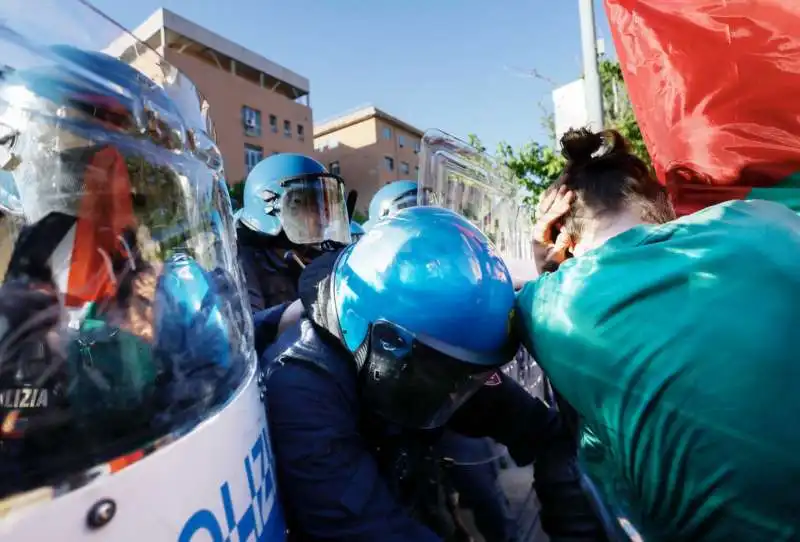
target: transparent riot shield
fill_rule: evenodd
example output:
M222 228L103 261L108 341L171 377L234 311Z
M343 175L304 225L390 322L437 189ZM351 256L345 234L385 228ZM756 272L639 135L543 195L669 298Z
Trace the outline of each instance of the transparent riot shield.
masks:
M496 158L447 133L437 130L429 130L422 138L418 197L420 205L433 205L448 208L467 218L484 232L507 262L532 262L531 245L533 222L532 212L524 203L526 193L520 181L508 167ZM527 352L521 350L515 359L505 367L504 371L522 385L532 394L546 399L546 389L541 371Z
M207 540L241 539L283 542L287 536L276 484L262 386L253 339L253 324L244 279L237 260L233 218L222 160L207 102L192 80L172 62L176 36L162 30L143 43L84 0L2 0L0 8L0 321L0 542L27 540Z
M419 205L435 205L454 210L474 223L494 242L500 254L508 260L531 260L532 213L524 204L525 190L511 170L500 161L451 135L437 130L430 130L424 134L421 146L419 184Z
M424 134L421 145L418 199L419 205L430 205L448 208L464 216L484 232L507 262L514 262L518 265L533 265L531 247L533 215L524 204L526 192L511 170L496 158L447 133L437 130L430 130ZM533 469L516 467L505 449L492 443L462 441L463 437L446 436L443 448L456 469L461 469L462 484L485 477L487 469L494 469L496 487L507 505L506 510L517 540L540 540L541 534L538 519L538 502L532 489ZM505 374L518 382L531 394L546 400L548 396L546 383L541 370L527 351L521 348L517 355L503 370Z

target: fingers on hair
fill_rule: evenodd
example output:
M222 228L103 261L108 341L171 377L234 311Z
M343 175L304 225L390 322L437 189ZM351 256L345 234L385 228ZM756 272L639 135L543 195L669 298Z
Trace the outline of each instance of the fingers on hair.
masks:
M577 205L573 205L573 215L595 215L605 212L615 212L624 207L637 207L644 221L661 223L675 218L665 189L653 176L647 164L633 153L624 137L614 129L595 133L585 128L569 130L561 139L562 154L568 161L561 176L552 188L562 185L575 192L579 198ZM567 217L565 224L580 229L576 221Z

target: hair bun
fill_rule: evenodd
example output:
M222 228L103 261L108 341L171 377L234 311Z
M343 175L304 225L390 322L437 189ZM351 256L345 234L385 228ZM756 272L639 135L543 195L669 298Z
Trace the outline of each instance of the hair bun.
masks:
M604 144L604 140L603 133L594 133L585 128L568 130L560 141L562 149L562 155L571 163L577 165L585 164L591 161L596 153L600 151Z

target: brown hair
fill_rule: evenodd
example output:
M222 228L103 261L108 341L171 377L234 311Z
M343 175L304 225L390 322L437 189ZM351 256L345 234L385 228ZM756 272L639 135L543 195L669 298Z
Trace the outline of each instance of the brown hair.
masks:
M653 176L647 165L638 157L631 152L625 138L615 130L594 133L584 128L569 131L561 138L562 154L568 161L562 174L549 190L556 190L562 185L576 194L571 212L564 219L563 227L570 235L581 235L589 221L606 214L614 214L628 209L638 213L642 221L650 223L664 223L674 219L675 215L666 190Z

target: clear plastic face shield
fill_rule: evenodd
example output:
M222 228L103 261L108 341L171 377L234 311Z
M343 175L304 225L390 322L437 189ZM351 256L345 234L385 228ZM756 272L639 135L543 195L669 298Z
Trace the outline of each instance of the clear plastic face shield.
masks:
M153 51L88 5L74 0L8 1L0 7L0 56L5 64L0 75L0 168L12 177L19 194L19 218L25 228L6 234L14 250L2 283L0 299L15 300L13 305L0 303L0 314L8 324L0 335L0 499L42 487L58 495L80 486L116 458L136 453L144 456L176 440L223 407L256 369L249 306L236 258L231 206L207 104L190 80Z
M420 170L418 181L418 205L432 205L448 208L465 217L486 234L509 267L533 265L531 250L533 223L532 212L523 204L526 194L512 172L497 159L442 131L432 130L425 133L421 143ZM522 385L530 393L538 396L544 393L544 380L540 369L531 356L523 348L515 354L510 352L509 359L513 360L502 368L504 373ZM473 457L468 459L460 458L457 450L448 450L446 454L457 462L469 463L482 460ZM488 455L483 461L492 461L503 454L487 447Z
M351 242L349 222L343 180L337 176L315 174L287 179L281 182L284 192L280 197L278 202L283 230L290 241L295 244L302 245L318 244L327 241L347 244ZM269 193L264 196L270 198Z
M401 194L394 199L383 202L379 214L378 219L383 219L391 216L404 209L421 205L433 205L436 200L430 189L420 189L416 189L407 191Z

